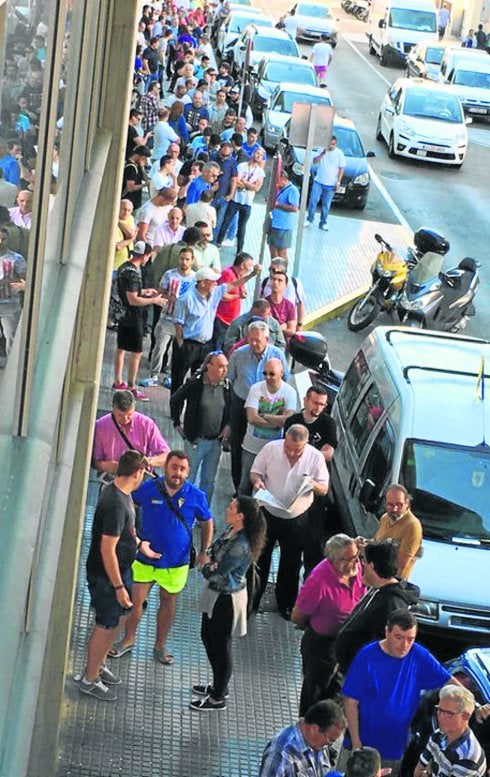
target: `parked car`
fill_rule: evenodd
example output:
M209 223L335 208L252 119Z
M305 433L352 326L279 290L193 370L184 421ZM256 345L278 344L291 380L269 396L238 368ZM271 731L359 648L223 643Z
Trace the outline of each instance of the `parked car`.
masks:
M217 40L217 49L222 55L229 46L233 46L236 42L240 34L246 27L252 23L260 24L263 27L272 27L272 21L264 15L261 11L244 6L243 8L233 10L225 19L219 29Z
M274 28L265 27L258 24L252 23L242 32L232 49L233 70L236 76L241 73L245 64L247 50L250 46L250 66L255 70L265 54L280 54L299 58L300 54L297 43L284 31Z
M486 51L476 49L448 47L444 53L438 77L440 82L452 85L462 104L464 112L471 115L486 117L490 116L490 60Z
M263 58L258 65L257 70L253 72L252 77L251 108L255 116L261 117L267 101L278 84L285 81L301 85L316 86L316 78L313 65L307 60L290 56L272 54Z
M298 2L293 8L296 20L298 24L296 36L296 40L315 41L320 40L322 34L328 35L328 41L334 48L337 44L338 38L338 30L337 21L334 17L328 5L317 2Z
M278 85L275 89L266 105L263 124L262 135L263 142L266 149L274 149L278 144L283 132L284 127L292 112L294 103L305 103L325 105L332 105L332 99L327 89L315 86L308 86L285 82Z
M333 127L333 132L337 139L337 146L344 152L346 164L341 186L335 191L333 203L355 209L362 210L366 207L370 184L370 176L367 158L376 156L373 151L365 152L360 136L353 122L349 119L336 115ZM288 139L290 121L285 127L281 143L283 164L293 181L299 188L303 185L305 149L290 145ZM313 164L311 172L310 183L313 179L316 168ZM316 148L313 155L320 150Z
M466 125L472 119L465 119L460 100L452 87L430 82L425 79L412 79L402 78L395 81L386 94L379 113L376 134L377 140L385 140L388 145L388 153L391 158L398 156L461 167L465 158L468 142Z
M422 42L414 46L407 55L406 66L406 77L425 78L430 80L437 81L440 68L445 48L447 47L447 42L436 40Z

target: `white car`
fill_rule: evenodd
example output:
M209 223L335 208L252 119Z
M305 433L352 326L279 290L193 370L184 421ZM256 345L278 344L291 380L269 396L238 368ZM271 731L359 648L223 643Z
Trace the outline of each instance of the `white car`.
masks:
M305 85L316 86L316 77L313 65L307 60L300 58L275 54L271 54L263 58L259 64L257 70L253 72L253 88L250 102L253 114L260 117L263 113L264 106L279 83L285 82Z
M333 16L329 6L322 2L298 2L293 9L297 25L296 40L319 41L322 34L328 35L328 41L334 48L337 44L338 30L336 20Z
M244 30L233 48L233 69L236 76L240 75L245 64L248 48L250 52L249 65L255 70L265 54L280 54L288 56L300 57L298 45L288 34L281 30L274 28L263 27L253 22Z
M233 45L237 40L240 34L249 24L254 23L259 24L263 27L272 27L272 21L263 15L262 11L244 6L238 9L234 9L223 22L219 29L217 39L217 49L222 54L226 54L227 47Z
M277 146L282 135L286 123L290 117L295 103L305 103L327 105L332 105L332 99L327 89L315 86L302 85L284 82L278 85L272 94L270 100L266 103L267 107L264 116L262 135L265 148L269 150L273 149Z
M433 83L425 79L415 79L399 78L389 89L382 104L377 123L376 136L378 140L385 140L388 145L388 153L391 158L398 156L460 167L464 163L468 142L466 124L471 123L471 119L465 119L460 100L452 87Z

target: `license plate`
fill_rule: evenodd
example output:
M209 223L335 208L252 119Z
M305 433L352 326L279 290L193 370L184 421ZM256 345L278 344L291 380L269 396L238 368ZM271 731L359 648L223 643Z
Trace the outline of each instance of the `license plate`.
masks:
M424 150L426 151L437 152L441 150L442 149L438 146L434 145L426 145L428 144L424 145Z
M426 150L418 149L417 151L417 155L420 156L425 157L427 156L427 152Z
M467 109L469 113L480 114L486 115L487 113L487 109L483 108L475 108L471 107Z
M346 190L346 187L344 186L338 186L336 189L336 193L339 194L345 194Z

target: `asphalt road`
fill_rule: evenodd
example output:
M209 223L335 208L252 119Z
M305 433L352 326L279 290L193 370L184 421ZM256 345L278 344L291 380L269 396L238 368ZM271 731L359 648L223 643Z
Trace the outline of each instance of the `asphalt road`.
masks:
M370 161L374 176L366 209L362 214L337 207L334 214L352 218L367 219L390 223L404 223L412 232L422 226L428 226L444 234L450 241L451 249L446 258L445 267L456 266L463 257L472 255L480 264L480 285L475 302L477 313L466 329L467 334L488 338L490 334L490 264L488 257L489 208L490 122L476 121L469 128L470 143L465 163L460 171L432 163L414 162L401 159L390 160L384 143L375 140L375 130L379 109L388 86L405 73L401 68L381 67L378 59L369 55L366 34L367 25L349 16L336 3L330 6L339 20L341 35L329 72L328 85L338 112L353 119L361 135L366 149L375 151L376 157ZM318 327L327 337L335 366L346 367L368 330L358 335L348 332L344 316ZM288 9L283 0L254 0L254 4L276 20ZM375 324L389 324L391 320L382 313ZM311 46L301 44L302 54L308 54ZM373 245L373 259L377 249Z

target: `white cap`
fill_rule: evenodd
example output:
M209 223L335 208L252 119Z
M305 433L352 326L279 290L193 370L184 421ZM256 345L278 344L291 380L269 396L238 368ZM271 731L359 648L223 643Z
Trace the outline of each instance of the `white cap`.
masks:
M196 272L195 281L197 282L201 281L206 280L218 281L220 276L220 275L216 273L210 268L201 268Z
M133 255L144 255L145 251L146 245L144 241L137 241L134 245L132 250L131 253Z

